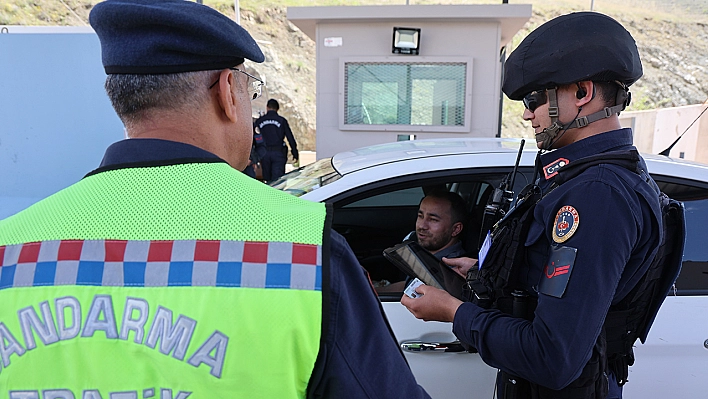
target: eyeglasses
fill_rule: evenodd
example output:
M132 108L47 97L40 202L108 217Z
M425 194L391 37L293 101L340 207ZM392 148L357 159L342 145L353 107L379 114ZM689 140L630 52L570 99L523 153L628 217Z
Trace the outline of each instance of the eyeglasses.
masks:
M546 103L548 99L546 89L542 90L534 91L525 96L522 100L524 104L525 108L533 112L540 106Z
M262 80L246 72L236 68L229 68L230 70L239 72L254 80L248 84L248 94L252 101L260 97L262 93L262 87L265 86L265 82ZM217 80L209 86L209 89L213 88L219 81L218 77Z

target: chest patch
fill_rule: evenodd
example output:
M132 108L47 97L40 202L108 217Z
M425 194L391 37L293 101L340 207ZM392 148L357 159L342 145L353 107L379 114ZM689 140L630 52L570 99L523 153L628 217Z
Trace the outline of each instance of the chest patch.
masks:
M572 206L567 205L560 208L555 218L552 236L555 243L562 243L570 239L577 229L579 224L579 212Z
M567 287L573 268L577 252L577 249L563 246L562 247L554 245L552 249L551 254L543 270L538 291L544 294L558 298L562 297Z

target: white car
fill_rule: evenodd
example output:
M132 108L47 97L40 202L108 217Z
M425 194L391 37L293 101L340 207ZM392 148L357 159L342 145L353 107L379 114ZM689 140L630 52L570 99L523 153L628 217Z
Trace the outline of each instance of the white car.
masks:
M418 206L425 187L443 185L461 195L468 203L470 221L464 243L468 252L476 250L479 239L479 224L490 192L514 169L521 140L511 139L443 139L406 141L360 148L323 159L288 174L272 185L277 188L309 200L332 203L334 208L333 228L345 237L363 266L369 271L373 280L397 281L403 278L400 271L382 256L382 250L398 243L414 229ZM706 397L708 390L708 246L705 239L708 228L708 166L649 154L642 154L652 175L664 192L685 204L688 231L682 271L676 283L674 292L666 299L644 345L636 343L636 364L629 369L629 382L624 389L624 397L629 399ZM389 321L418 382L435 398L493 398L497 370L485 365L477 354L460 351L449 323L425 322L416 319L400 303L401 293L381 294L380 298ZM514 186L516 192L533 179L533 164L536 154L535 143L530 142L522 153Z

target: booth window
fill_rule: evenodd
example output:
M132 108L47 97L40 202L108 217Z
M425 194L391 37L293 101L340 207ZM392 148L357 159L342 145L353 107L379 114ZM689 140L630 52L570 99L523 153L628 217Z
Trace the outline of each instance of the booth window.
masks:
M429 126L465 126L465 92L467 77L467 63L463 62L345 62L344 98L345 114L344 121L345 125L406 125Z

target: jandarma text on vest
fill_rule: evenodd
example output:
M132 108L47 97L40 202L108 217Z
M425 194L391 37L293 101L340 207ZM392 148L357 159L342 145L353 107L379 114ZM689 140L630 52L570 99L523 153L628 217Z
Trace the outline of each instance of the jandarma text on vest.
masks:
M266 125L272 124L273 125L277 125L275 126L279 127L281 126L280 122L279 122L275 120L266 120L262 122L261 122L259 126L261 128Z
M172 390L163 388L158 392L152 388L141 390L142 396L139 396L139 391L124 391L107 393L103 397L98 390L84 390L80 395L75 395L71 390L65 389L56 389L37 391L39 390L9 391L9 399L103 399L107 398L114 399L147 399L151 398L160 399L187 399L192 393L188 392L179 391L176 396L172 397Z
M127 297L119 329L111 295L95 295L87 312L83 315L80 301L71 295L54 299L54 314L48 300L39 304L39 312L32 306L21 309L17 312L22 336L25 343L24 347L1 319L0 322L0 356L2 360L2 369L8 369L13 355L20 357L26 352L37 348L34 332L45 346L73 339L91 338L97 331L102 331L107 339L115 339L128 341L130 332L134 333L133 343L156 349L162 354L183 362L189 349L192 337L197 325L196 320L180 314L173 325L173 311L158 305L151 324L146 329L150 308L148 301L141 298ZM220 379L229 338L216 329L187 359L187 363L198 368L202 363L210 368L210 375Z

